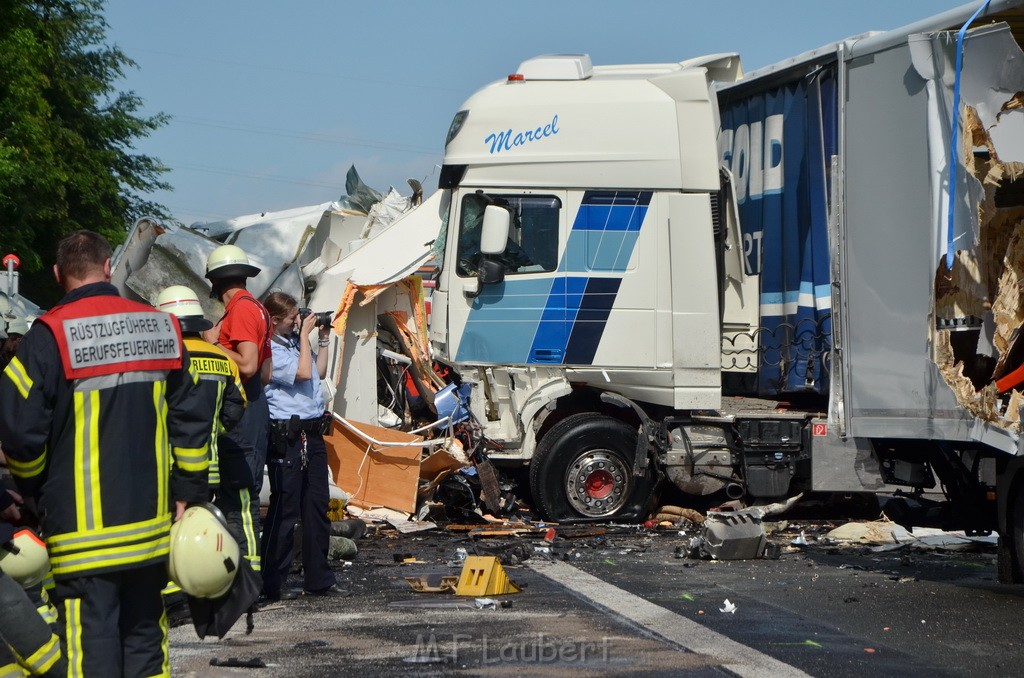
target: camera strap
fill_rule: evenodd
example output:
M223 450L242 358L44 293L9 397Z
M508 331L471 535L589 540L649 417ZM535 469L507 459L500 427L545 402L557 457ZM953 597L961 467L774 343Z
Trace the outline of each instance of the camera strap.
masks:
M283 346L290 349L298 349L298 343L297 338L294 344L281 336L281 335L274 333L271 338L271 340L279 345ZM295 336L294 334L289 336Z

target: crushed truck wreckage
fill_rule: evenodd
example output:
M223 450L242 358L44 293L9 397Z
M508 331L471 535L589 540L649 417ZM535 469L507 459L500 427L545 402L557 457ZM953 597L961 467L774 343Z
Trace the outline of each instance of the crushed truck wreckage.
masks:
M360 203L342 197L341 201L184 227L141 218L113 259L113 281L127 297L150 302L169 284L185 284L198 291L208 317L216 318L224 311L206 293L205 262L209 252L225 242L241 246L261 272L250 284L256 296L282 289L316 311L330 311L333 324L329 378L323 382L336 422L327 438L331 476L332 518L336 527L344 514L406 534L433 528L436 521L477 538L542 536L552 529L516 497L516 484L487 461L486 443L465 404L466 389L447 383L431 359L427 331L429 276L435 256L434 239L446 229L447 193L439 191L423 202L418 194L406 199L393 190L384 196L363 185L352 168L346 189L363 197ZM357 550L339 534L335 558ZM703 519L700 513L686 508L687 514ZM576 534L563 526L559 534Z
M164 287L183 284L199 292L206 316L216 318L224 312L218 301L208 298L209 284L204 275L207 255L225 242L241 247L261 272L248 286L258 298L278 289L296 297L303 306L331 314L333 325L329 379L324 380L325 398L338 420L329 439L332 495L372 520L376 508L393 521L415 517L421 502L438 507L434 494L453 498L453 514L467 521L467 511L483 523L483 509L511 508L514 500L492 470L462 449L469 436L457 436L454 427L469 416L453 384L450 388L432 367L426 336L428 302L421 277L409 275L423 264L429 273L433 244L447 214L446 194L439 191L423 202L420 184L410 179L415 194L404 198L393 189L383 195L364 185L353 166L346 184L348 195L335 202L185 226L140 218L112 260L112 281L126 297L152 303ZM422 428L410 434L392 429L412 427L414 413ZM461 468L473 469L471 477L448 477ZM374 248L359 249L372 239Z
M1024 492L1019 413L1024 377L1019 282L1024 273L1019 178L1022 173L1024 57L1012 27L1023 12L1019 0L996 0L978 23L966 7L888 32L854 36L745 75L737 54L717 54L672 64L593 66L588 55L543 56L520 63L514 87L501 80L478 90L454 116L436 192L411 211L412 200L371 219L375 205L329 204L176 230L142 224L131 237L155 251L160 272L198 271L204 249L226 241L241 245L264 270L257 292L283 288L317 312L331 312L330 408L365 450L351 461L405 459L403 472L389 475L392 496L376 499L365 475L340 481L356 501L417 516L438 494L480 518L509 516L520 505L503 470L527 483L536 513L551 523L643 521L669 484L705 502L720 494L752 504L784 501L801 492L899 494L885 509L900 524L1003 534L1003 571L1024 579ZM480 144L497 118L511 130L528 125L540 104L585 118L596 100L616 111L571 134L557 134L498 158ZM126 255L121 282L145 298L160 284L159 275L142 276L149 262ZM443 450L467 462L422 479L424 458ZM356 424L420 436L422 441L394 440Z

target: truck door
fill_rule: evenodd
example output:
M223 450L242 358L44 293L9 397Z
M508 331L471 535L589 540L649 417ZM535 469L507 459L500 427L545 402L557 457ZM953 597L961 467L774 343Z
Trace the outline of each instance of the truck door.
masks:
M635 252L651 193L604 191L571 192L539 190L488 194L462 193L451 222L455 232L448 244L456 259L446 261L449 290L449 355L461 363L578 365L646 364L653 361L654 315L651 286L634 274ZM476 277L483 209L492 202L505 206L513 213L507 250L496 258L503 264L505 276L502 282L479 284ZM599 348L612 340L616 361L601 356ZM617 331L609 329L616 317Z
M565 277L557 271L565 227L565 191L523 191L486 194L480 192L462 193L453 208L451 229L455 232L449 242L444 275L448 284L449 355L455 362L510 364L541 363L561 363L564 352L564 302L557 308L550 306L552 291ZM499 204L509 209L512 217L505 253L487 258L499 261L504 269L504 282L480 285L476 277L482 256L479 247L484 208L489 204Z

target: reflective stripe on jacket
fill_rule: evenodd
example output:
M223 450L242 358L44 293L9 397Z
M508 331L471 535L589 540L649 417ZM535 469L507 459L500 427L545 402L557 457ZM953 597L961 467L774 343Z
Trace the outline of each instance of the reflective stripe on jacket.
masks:
M234 362L221 348L198 337L186 336L183 341L191 359L192 364L199 376L199 386L204 406L213 413L210 446L209 482L211 487L219 486L220 480L217 446L217 439L219 435L233 429L241 418L246 404L244 390L241 383L237 366Z
M37 497L55 579L130 568L161 561L167 557L174 500L205 501L207 497L208 447L212 418L198 397L198 377L181 342L176 318L120 297L109 283L96 283L77 288L29 330L0 380L0 436L12 475L23 492ZM162 324L164 317L172 319L171 332Z

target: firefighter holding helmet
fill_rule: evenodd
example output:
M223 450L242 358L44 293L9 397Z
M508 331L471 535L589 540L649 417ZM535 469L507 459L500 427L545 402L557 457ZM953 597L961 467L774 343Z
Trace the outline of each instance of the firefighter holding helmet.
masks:
M218 446L219 436L237 426L245 410L246 402L236 363L220 348L204 340L201 333L214 325L206 319L198 295L187 286L176 285L164 289L157 297L154 307L177 317L180 324L184 343L199 378L199 397L210 416L210 458L209 477L210 501L225 507L226 512L235 511L234 522L239 525L252 522L242 520L239 512L242 505L237 488L222 488L220 481L221 466ZM190 617L186 600L177 587L169 586L165 591L169 625L175 626L186 621ZM172 528L171 561L172 583L175 562L181 562L181 553L176 553L175 533L181 521ZM234 569L238 566L237 559L238 545L229 533L228 537L236 553ZM187 543L177 548L186 551L196 548L193 544ZM192 560L192 567L201 567L202 559ZM186 517L196 513L187 508ZM223 514L218 510L217 515L223 520ZM237 461L244 465L246 461L242 458ZM187 565L181 569L188 573Z
M238 426L218 439L221 489L235 491L230 495L225 491L217 504L227 517L229 529L238 543L242 553L256 571L260 569L257 529L259 522L259 495L262 484L268 444L269 411L264 389L262 370L269 370L271 321L266 309L247 289L247 279L258 275L261 269L250 264L246 252L234 245L222 245L213 250L208 258L206 276L212 285L211 297L221 301L225 308L224 314L214 326L203 333L204 338L221 349L237 364L248 404Z

